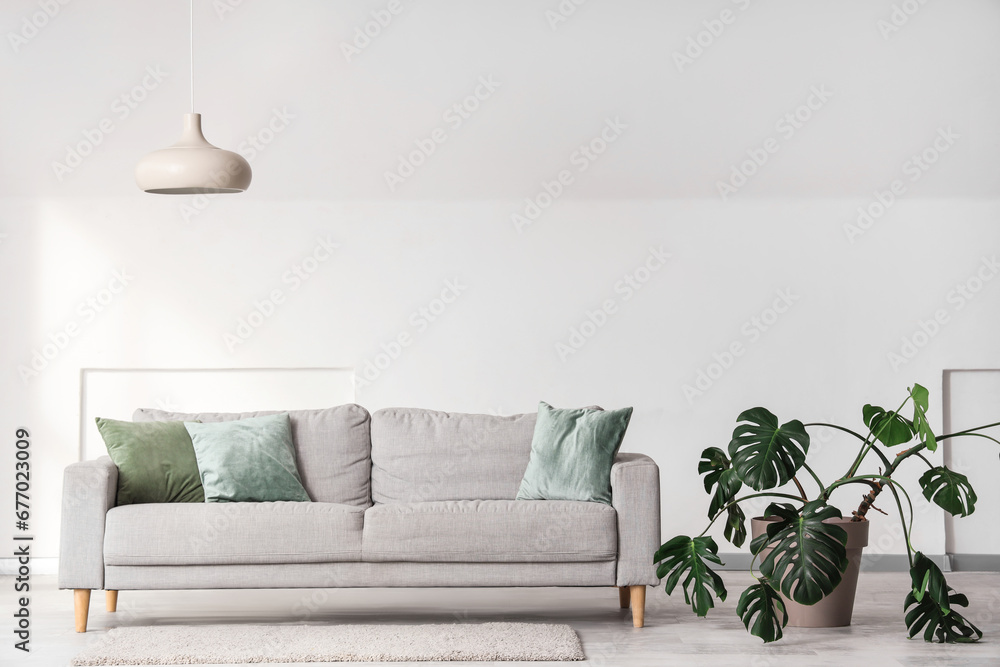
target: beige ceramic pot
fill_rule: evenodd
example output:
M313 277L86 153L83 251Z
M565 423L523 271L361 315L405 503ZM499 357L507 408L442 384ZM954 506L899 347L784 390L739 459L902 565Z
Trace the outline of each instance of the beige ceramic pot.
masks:
M814 605L802 605L781 596L789 616L788 625L795 627L835 627L850 626L863 548L868 544L869 522L852 522L850 518L838 519L834 518L825 521L838 525L848 533L847 554L849 565L840 583L833 592ZM751 531L754 538L765 533L767 524L780 520L756 517L751 520ZM771 548L763 550L756 562L756 567L770 553Z

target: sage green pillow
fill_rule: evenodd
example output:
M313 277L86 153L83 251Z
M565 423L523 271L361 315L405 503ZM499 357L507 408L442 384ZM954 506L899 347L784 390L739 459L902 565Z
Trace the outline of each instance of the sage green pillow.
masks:
M540 402L529 462L516 498L520 500L566 500L611 503L610 473L613 463L626 431L633 410L631 407L612 411L605 411L593 408L571 409L556 409L544 402Z
M233 502L310 501L297 469L289 417L287 413L211 423L184 423L191 438L207 502Z
M117 505L177 502L204 502L205 498L192 441L183 423L178 421L143 422L137 423L101 418L97 418L96 423L110 457L118 469Z

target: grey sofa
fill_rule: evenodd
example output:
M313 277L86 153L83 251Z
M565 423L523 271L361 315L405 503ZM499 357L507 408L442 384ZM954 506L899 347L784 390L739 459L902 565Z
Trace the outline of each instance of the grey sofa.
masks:
M72 464L65 469L58 587L74 590L77 632L85 632L91 589L105 589L109 612L116 609L118 590L262 588L618 586L622 609L631 605L634 625L642 628L646 586L658 583L652 558L660 539L659 470L650 457L620 453L611 471L612 505L583 502L514 500L528 462L536 415L497 416L448 413L416 409L383 409L371 414L359 405L346 405L327 409L289 412L300 475L312 502L143 504L115 507L118 470L108 457ZM134 421L169 420L221 421L275 413L183 414L142 408L134 413Z

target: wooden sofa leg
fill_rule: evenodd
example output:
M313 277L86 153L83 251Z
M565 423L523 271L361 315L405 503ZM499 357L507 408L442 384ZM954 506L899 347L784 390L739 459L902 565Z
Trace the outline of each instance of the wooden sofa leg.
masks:
M618 587L620 607L622 609L628 609L630 605L630 594L629 587L623 587Z
M633 626L636 628L642 628L644 625L644 613L646 585L634 585L629 587L630 591L631 604L633 620Z
M79 633L84 633L87 629L87 625L91 593L91 589L74 589L75 630Z
M106 590L106 608L107 612L116 612L117 608L118 594L118 590Z

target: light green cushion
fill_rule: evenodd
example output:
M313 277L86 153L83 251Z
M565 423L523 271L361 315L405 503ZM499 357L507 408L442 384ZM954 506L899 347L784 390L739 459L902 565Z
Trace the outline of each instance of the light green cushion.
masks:
M205 493L205 502L233 502L310 501L297 469L288 413L230 421L203 423L184 422L191 437Z
M192 441L182 422L172 421L136 423L100 418L95 421L109 453L119 472L118 478L117 505L176 502L204 502L205 498Z
M625 433L632 413L632 407L611 411L590 408L578 409L556 409L544 402L540 402L533 438L529 462L516 499L521 500L567 500L611 503L610 471Z

